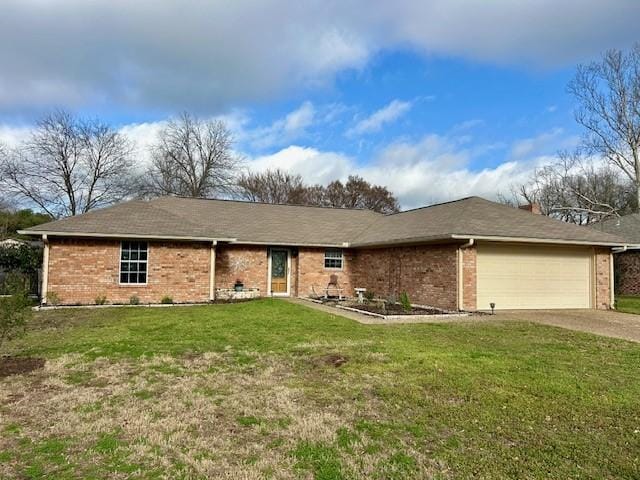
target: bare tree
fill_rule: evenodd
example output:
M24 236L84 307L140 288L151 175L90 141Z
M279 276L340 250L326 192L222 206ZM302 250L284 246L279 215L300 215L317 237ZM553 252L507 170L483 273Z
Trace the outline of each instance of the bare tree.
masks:
M399 212L400 208L399 203L395 197L386 187L378 185L373 185L362 178L358 176L349 176L347 182L344 184L338 180L330 183L325 190L325 203L330 206L336 207L353 208L360 208L367 209L386 214Z
M241 161L232 151L233 138L223 121L215 120L202 120L184 112L180 117L171 120L160 133L156 143L152 148L152 164L147 176L146 187L149 193L159 195L172 194L193 197L206 197L233 192L236 182L236 177Z
M636 208L640 207L640 42L627 53L617 50L611 50L605 53L600 61L578 66L576 76L567 88L579 103L575 115L577 122L586 129L584 145L589 153L598 155L607 160L611 165L624 173L634 186L636 199Z
M96 119L81 119L61 109L42 118L27 141L6 155L0 163L3 187L23 201L33 204L53 217L78 214L119 201L131 193L133 178L131 153L132 149L129 140L109 126Z
M570 223L583 224L590 224L608 217L630 213L636 209L636 200L634 184L610 165L599 165L577 153L560 153L558 161L535 170L532 174L529 182L513 188L510 197L499 196L499 201L514 206L524 203L535 203L540 206L542 214L554 217Z
M278 169L255 173L250 172L242 174L238 180L239 193L241 197L251 201L280 204L301 204L306 203L306 189L300 175L294 175Z
M243 198L254 201L336 207L337 208L359 208L368 209L383 213L393 213L399 211L398 201L386 187L371 184L360 177L350 176L345 184L338 180L331 182L328 186L316 185L305 185L301 176L287 173L277 169L259 173L248 173L241 176L238 182L240 194Z

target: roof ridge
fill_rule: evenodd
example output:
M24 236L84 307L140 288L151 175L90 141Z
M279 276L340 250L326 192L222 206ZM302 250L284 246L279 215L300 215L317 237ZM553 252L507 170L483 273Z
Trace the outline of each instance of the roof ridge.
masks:
M399 215L405 213L413 212L414 211L428 209L434 207L455 203L466 201L472 199L479 199L489 201L481 197L477 196L468 196L459 199L451 200L432 204L405 210L398 212L384 215L387 217L390 217L395 215Z
M318 205L309 205L294 203L276 203L252 201L251 200L233 199L207 198L203 197L193 197L178 195L166 195L151 199L149 202L153 202L159 200L170 199L174 199L174 198L187 200L210 201L249 204L257 205L278 206L294 207L315 208L332 210L353 211L359 211L371 213L378 215L384 215L384 214L362 207L338 207Z

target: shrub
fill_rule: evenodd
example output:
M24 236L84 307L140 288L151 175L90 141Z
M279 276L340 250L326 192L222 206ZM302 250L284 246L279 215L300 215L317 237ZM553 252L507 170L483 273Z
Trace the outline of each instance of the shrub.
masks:
M375 296L375 292L370 290L368 290L363 293L364 298L367 302L371 302L374 300Z
M172 304L174 303L172 297L168 296L163 296L160 303L163 304Z
M138 296L134 295L132 295L129 300L129 304L132 305L138 305L140 304L140 300Z
M24 332L26 324L31 315L31 302L29 298L27 290L17 285L13 290L11 295L0 299L0 347L5 340L14 338Z
M107 297L104 295L100 295L95 298L95 304L98 305L105 305L107 302Z
M404 311L407 312L411 311L411 303L408 295L407 292L402 292L400 295L400 303Z
M47 304L49 304L55 306L60 304L61 300L57 293L54 291L49 291L46 296L47 300Z

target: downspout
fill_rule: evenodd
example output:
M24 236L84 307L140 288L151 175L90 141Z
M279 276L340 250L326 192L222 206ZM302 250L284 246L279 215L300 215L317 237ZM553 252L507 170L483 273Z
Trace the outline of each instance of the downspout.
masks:
M216 249L217 241L213 240L211 244L210 263L210 278L209 301L215 301L215 273L216 253Z
M49 244L47 235L43 233L42 238L44 248L43 251L42 277L41 290L41 304L46 306L47 302L48 282L49 258Z
M464 310L464 279L463 256L463 250L470 247L474 245L475 241L472 237L465 243L459 246L457 250L458 284L458 310Z

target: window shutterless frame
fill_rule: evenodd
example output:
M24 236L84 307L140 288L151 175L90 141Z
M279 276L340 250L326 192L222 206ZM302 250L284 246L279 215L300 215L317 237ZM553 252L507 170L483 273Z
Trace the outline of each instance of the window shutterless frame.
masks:
M120 286L144 286L148 284L149 242L132 240L132 241L125 240L120 242L120 254L119 261L118 282ZM142 274L144 277L144 282L139 281ZM126 275L126 280L123 282L123 275ZM131 281L133 274L135 277L135 281ZM141 265L144 265L144 270L140 269Z
M326 248L324 256L324 268L332 270L342 270L343 266L343 250L335 248Z

